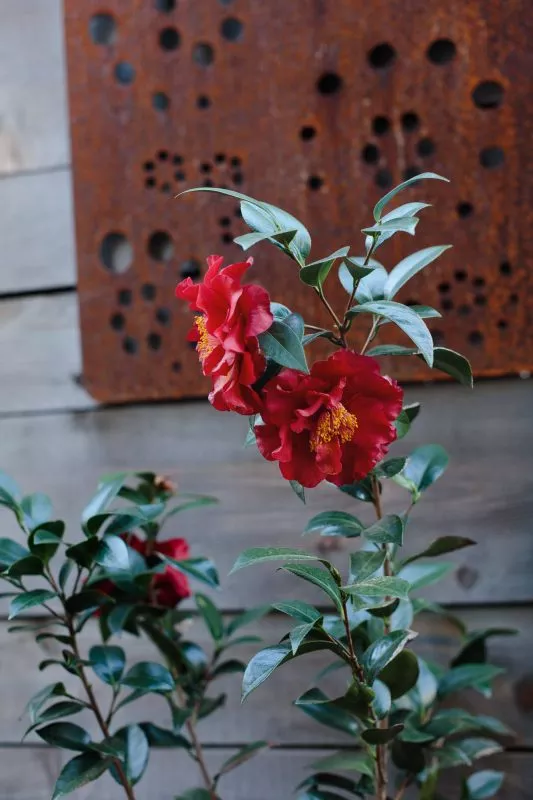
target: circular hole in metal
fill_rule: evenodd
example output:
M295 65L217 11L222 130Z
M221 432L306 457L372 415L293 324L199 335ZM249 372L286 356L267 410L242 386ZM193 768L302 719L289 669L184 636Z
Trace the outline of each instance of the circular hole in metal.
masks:
M169 157L169 152L166 150L160 150L157 155L158 159L162 161L167 161Z
M444 335L442 331L437 329L436 330L431 331L434 344L434 345L438 346L443 344L444 340Z
M477 288L483 288L485 285L485 280L483 277L479 276L480 277L474 277L473 281L472 282L473 286Z
M160 334L153 332L149 333L146 339L148 348L155 351L160 349L162 342L162 338Z
M200 166L200 172L205 173L210 173L212 170L212 165L208 162L203 162Z
M483 334L479 330L474 330L469 333L468 338L469 343L475 346L479 346L483 344L484 338Z
M214 182L210 179L204 180L203 185L203 186L207 188L211 188L214 187Z
M402 128L406 131L410 132L415 130L419 127L420 121L419 116L415 112L411 111L403 114L401 118L401 122Z
M164 182L161 186L161 192L165 194L170 194L172 190L171 185L170 183L166 182Z
M500 264L500 265L499 269L501 274L505 276L508 276L512 274L512 267L510 263L506 261L505 261Z
M465 304L462 305L457 308L457 312L458 314L463 317L468 316L471 312L471 310L469 306Z
M181 36L178 30L173 27L166 27L160 31L159 38L159 42L160 46L163 50L170 51L176 50L180 46L181 40Z
M153 108L159 111L164 111L168 109L170 105L170 97L164 92L160 91L156 92L152 95L152 104Z
M176 0L155 0L155 9L164 13L169 13L176 8Z
M116 79L120 84L127 85L133 83L135 76L135 70L133 66L128 62L123 61L118 63L115 65L114 74Z
M108 13L97 13L92 16L89 23L89 30L92 41L96 44L107 46L112 45L116 38L116 23L114 17Z
M312 191L317 191L321 189L324 183L324 181L322 177L318 175L310 175L307 182L308 188Z
M428 48L427 53L427 57L433 64L440 65L446 64L453 60L456 55L457 49L455 44L451 39L443 38L434 41Z
M148 254L154 259L158 261L169 261L172 257L174 253L174 247L172 239L169 234L164 231L155 231L150 237L148 241Z
M233 174L232 179L234 184L237 185L241 185L244 181L244 177L242 172L238 171L234 173Z
M481 294L477 294L476 296L475 294L474 301L475 305L482 307L486 305L486 298L485 296Z
M467 274L465 270L456 270L454 273L454 277L457 282L462 282L466 281L467 277Z
M481 150L479 156L480 164L485 168L492 169L501 166L505 160L504 150L498 146L491 146Z
M137 340L130 336L126 336L123 340L122 345L123 350L128 354L135 354L138 349L138 345Z
M176 181L181 181L179 182L185 181L186 177L185 173L182 171L177 171L174 173L174 177Z
M312 126L306 125L308 126L303 126L300 130L300 138L304 141L309 141L315 138L316 134L316 129Z
M132 291L129 289L120 289L117 293L117 301L119 305L124 306L130 306L132 302Z
M206 95L199 95L196 102L198 108L202 110L204 110L210 107L211 103L211 102L210 98Z
M152 188L156 186L156 179L152 176L145 179L145 186L148 188Z
M110 325L112 329L116 331L120 331L124 328L125 324L125 318L123 314L118 311L111 316L110 321Z
M391 173L388 169L379 169L376 173L375 178L375 182L378 187L383 189L388 188L392 185L393 181L393 177Z
M194 45L192 55L194 62L202 66L210 66L214 61L214 49L211 44L205 42L201 42Z
M391 127L391 123L389 118L385 116L376 116L373 120L372 125L372 129L375 135L379 136L384 135L389 132Z
M141 286L141 294L144 299L148 301L153 301L156 296L156 286L151 283L146 283Z
M233 241L233 237L231 233L227 232L226 232L221 235L221 240L223 244L231 244Z
M152 171L155 169L155 165L153 161L148 161L143 164L143 169L146 171Z
M231 218L227 216L226 216L219 218L219 225L222 227L229 227L231 224Z
M318 92L324 95L331 95L340 91L343 85L343 80L337 73L327 72L320 77L317 82L317 88Z
M469 202L462 202L457 204L456 209L457 214L459 218L466 218L470 217L473 213L474 209L473 205Z
M174 361L171 366L171 368L174 373L178 373L182 371L182 366L181 362L177 361Z
M443 282L438 285L438 289L439 293L444 294L448 293L451 289L451 284L447 282Z
M441 303L441 308L445 311L449 311L453 309L454 308L454 304L452 299L450 298L444 298Z
M504 96L504 87L497 81L488 80L478 83L472 93L472 97L475 104L478 108L485 109L493 109L498 107L502 104Z
M197 280L201 275L201 269L200 264L196 259L191 259L182 263L180 267L180 274L183 279L187 278L191 278L191 280Z
M417 145L417 152L420 157L428 157L434 154L436 148L434 141L428 137L424 137L420 139Z
M220 30L222 37L228 41L234 42L242 39L244 27L242 21L235 17L227 17L221 22Z
M391 66L396 57L396 52L393 46L388 41L377 45L370 50L368 54L368 60L371 66L375 69L385 69Z
M233 156L230 162L232 167L240 167L242 164L242 159L238 156Z
M161 307L156 310L155 318L160 324L165 326L170 324L171 318L171 313L169 309L165 307Z
M226 159L226 155L223 153L218 153L214 155L214 160L216 164L221 164L225 163Z
M370 143L366 144L361 153L361 157L364 162L368 164L376 164L379 160L380 152L377 146Z
M403 175L403 180L406 181L411 179L419 175L421 171L418 167L414 165L410 165L404 170Z
M507 320L503 319L500 319L497 324L498 329L502 331L507 329L508 328L508 324Z
M176 165L182 165L184 160L182 156L178 154L175 154L172 159L173 164Z
M103 264L108 271L114 274L121 274L127 271L131 265L133 260L133 249L131 244L125 235L119 232L110 232L104 236L100 246L100 257Z

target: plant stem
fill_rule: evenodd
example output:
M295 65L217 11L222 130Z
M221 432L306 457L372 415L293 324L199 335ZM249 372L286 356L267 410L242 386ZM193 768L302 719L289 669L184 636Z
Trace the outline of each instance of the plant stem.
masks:
M361 355L364 355L369 345L375 336L378 321L378 317L374 317L373 320L372 326L365 342L360 352Z
M195 721L196 712L193 712L193 716L186 721L185 725L193 747L196 760L206 789L213 800L217 800L213 781L206 763L201 743L197 735ZM176 685L176 692L182 706L186 708L186 697L180 686ZM175 666L171 663L167 662L176 683L179 679L179 674Z
M316 290L319 297L322 302L328 311L328 312L334 321L340 337L341 345L344 348L346 348L346 342L344 334L343 325L324 294L322 288L318 287Z
M342 599L342 616L344 624L347 640L349 653L353 676L359 681L364 682L364 675L363 670L359 663L354 649L348 617L347 610L347 602L345 596Z

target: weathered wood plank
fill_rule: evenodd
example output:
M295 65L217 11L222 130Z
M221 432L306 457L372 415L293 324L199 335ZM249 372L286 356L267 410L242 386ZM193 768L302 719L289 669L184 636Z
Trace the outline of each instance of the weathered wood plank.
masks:
M294 788L310 771L311 763L328 754L326 750L275 750L259 756L228 775L220 784L224 800L288 800L293 797ZM0 797L4 800L49 800L54 782L65 759L61 752L47 748L20 747L13 749L0 749ZM180 751L160 751L152 753L146 774L136 793L140 800L168 800L180 791L201 785L194 764ZM530 754L510 753L480 761L480 767L505 770L507 776L504 786L497 796L497 800L531 800L530 788L533 777L533 761ZM118 800L124 796L119 787L107 776L69 796L74 800ZM450 771L442 783L443 794L451 800L459 797L457 771ZM213 772L232 752L228 750L207 752L207 760Z
M65 62L61 0L3 0L0 33L0 173L6 174L66 165L69 161L68 118L65 80ZM3 203L3 215L6 207Z
M2 210L0 217L0 293L34 290L71 286L76 283L71 185L69 168L56 171L7 177L0 180L0 206ZM18 352L25 344L29 349L38 344L41 326L46 329L46 308L54 309L45 297L43 306L37 301L33 303L34 309L43 309L34 320L38 327L26 332L19 331ZM65 347L70 347L76 339L76 330L69 326L64 333ZM75 304L74 296L67 301L65 315L69 317ZM10 392L23 391L28 388L22 382L19 387L11 386ZM45 361L49 367L52 355ZM32 309L32 300L26 302Z
M277 745L319 745L337 742L348 744L347 737L313 722L291 703L314 683L317 672L332 660L329 656L315 653L283 667L241 705L239 676L233 676L216 683L212 693L228 692L227 707L200 726L200 734L205 742L216 745L237 745L245 741L263 738ZM504 637L491 639L489 648L491 661L505 668L507 673L496 679L494 697L490 701L473 692L463 693L459 703L473 712L491 714L504 720L517 734L512 744L533 746L533 721L530 711L530 704L521 687L531 686L533 679L530 663L533 646L533 632L528 609L464 609L460 613L471 629L505 625L517 628L520 634L512 640ZM79 682L54 667L41 674L36 667L39 660L56 656L58 646L49 640L38 646L31 635L25 633L7 634L7 622L0 622L0 629L0 684L4 689L0 712L0 743L18 743L28 723L19 717L29 698L47 684L56 680L65 681L71 692L80 695ZM458 650L456 633L449 623L432 616L421 616L414 627L421 634L414 646L424 658L446 665ZM170 723L167 708L161 698L151 697L124 709L123 721L153 720L164 726ZM278 642L291 626L291 621L281 615L274 615L245 631L260 634L266 645ZM156 657L156 651L143 639L128 637L123 642L130 664ZM188 634L209 650L210 643L202 623L198 620ZM91 625L81 637L84 653L99 640L95 628ZM345 678L336 673L323 685L333 695L338 694ZM257 651L258 645L249 645L231 652L246 661ZM108 689L95 678L95 688L106 709L108 702ZM79 719L95 732L90 716L84 721L80 714ZM451 702L458 704L457 696Z
M240 550L255 545L301 545L301 532L311 515L325 508L351 508L363 517L369 511L329 486L310 493L307 507L300 503L281 479L276 466L263 461L252 448L242 449L247 420L214 412L205 402L92 411L87 413L0 419L3 466L23 484L26 491L46 491L54 500L57 513L71 524L74 537L80 512L102 473L127 468L152 468L176 477L183 490L210 492L220 498L220 507L190 512L168 530L188 536L196 553L206 552L216 559L225 582L220 600L226 608L236 608L306 591L292 577L276 572L268 565L225 578ZM437 536L453 533L471 536L480 545L459 552L455 559L458 569L445 581L427 591L429 596L453 603L524 602L533 599L531 529L533 506L531 455L533 448L532 381L504 381L480 384L474 393L453 385L414 387L407 392L408 399L421 398L424 410L414 426L410 447L429 441L439 441L451 450L451 468L415 510L406 537L406 552L421 549ZM62 296L42 299L50 314L48 327L32 338L40 344L30 351L17 349L24 329L35 324L35 316L25 304L0 305L11 312L0 351L6 372L0 391L0 405L15 411L33 391L51 408L57 406L57 395L62 392L74 406L86 402L82 390L72 384L67 389L61 375L75 371L73 348L64 349ZM39 358L46 360L49 372L42 386L31 370L40 371ZM328 540L340 558L347 548L346 541ZM396 508L403 509L408 501L399 489L395 494ZM328 541L315 539L314 545L323 549ZM407 445L401 441L396 448L405 453Z
M61 294L20 299L0 300L0 362L2 366L2 379L0 383L0 408L3 412L20 413L34 409L51 410L66 407L73 409L90 407L95 404L87 394L74 380L79 372L79 344L77 332L77 307L74 293Z

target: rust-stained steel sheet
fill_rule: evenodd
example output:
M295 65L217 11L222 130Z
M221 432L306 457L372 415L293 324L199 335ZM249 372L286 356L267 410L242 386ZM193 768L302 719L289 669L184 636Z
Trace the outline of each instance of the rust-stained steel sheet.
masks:
M343 245L361 246L360 228L370 223L372 205L392 185L418 171L432 170L450 177L450 186L430 181L406 192L402 200L422 199L434 205L423 211L416 239L399 233L377 253L389 267L414 249L450 242L456 246L405 287L402 300L431 304L446 314L445 320L429 320L436 341L468 354L479 377L531 371L533 360L531 145L533 117L529 103L533 25L527 0L505 3L492 0L376 0L373 4L353 0L65 0L84 378L85 386L98 400L108 402L203 395L207 391L194 352L185 340L191 316L173 297L174 284L184 275L201 276L206 255L214 251L237 261L243 252L230 241L244 230L236 201L205 194L173 199L180 190L201 184L230 187L284 207L304 221L314 235L313 255L316 259ZM300 285L294 264L267 245L255 248L252 274L281 301L325 321L309 290ZM397 359L393 371L404 380L426 380L437 376L412 359ZM346 296L332 275L328 280L334 301L344 305ZM380 341L392 340L392 326L385 326Z

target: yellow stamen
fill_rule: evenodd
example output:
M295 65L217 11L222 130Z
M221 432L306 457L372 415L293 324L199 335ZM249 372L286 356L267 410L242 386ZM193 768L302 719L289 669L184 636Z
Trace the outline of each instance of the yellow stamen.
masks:
M315 430L310 440L310 447L311 451L315 452L319 445L329 443L336 439L344 444L352 440L358 428L358 421L356 416L348 411L343 405L337 405L334 409L325 411L319 417Z
M210 355L214 348L214 344L210 343L210 337L206 327L206 323L203 316L195 316L195 322L199 335L199 339L197 343L197 351L202 361Z

